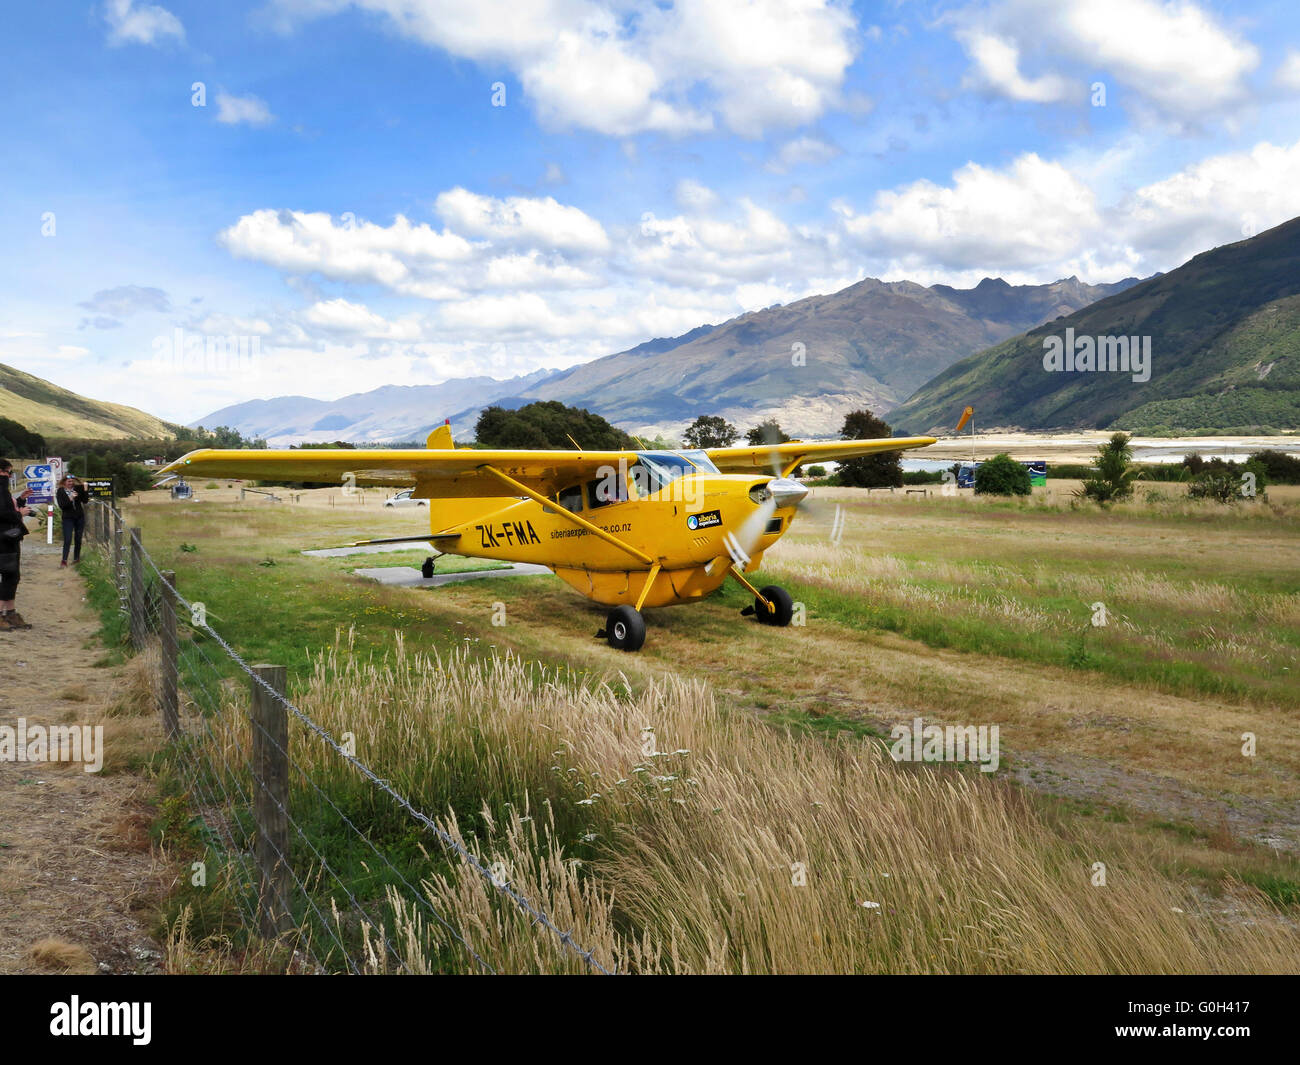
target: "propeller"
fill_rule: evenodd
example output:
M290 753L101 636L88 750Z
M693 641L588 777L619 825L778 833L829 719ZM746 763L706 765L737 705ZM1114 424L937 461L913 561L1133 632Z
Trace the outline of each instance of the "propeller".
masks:
M743 569L749 562L755 549L776 509L799 504L808 494L808 489L797 481L783 475L780 453L774 448L780 442L770 427L765 427L765 444L773 447L770 455L772 478L760 489L751 490L751 496L759 505L734 532L728 533L724 541L731 557L739 569Z

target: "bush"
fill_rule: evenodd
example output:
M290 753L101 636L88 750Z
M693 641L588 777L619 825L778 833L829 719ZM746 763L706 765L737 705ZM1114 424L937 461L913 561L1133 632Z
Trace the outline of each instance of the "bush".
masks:
M1270 483L1279 484L1300 484L1300 457L1274 450L1261 450L1250 455L1250 463L1258 463L1265 473Z
M974 491L976 495L990 494L1007 496L1016 495L1030 495L1032 490L1031 479L1028 468L1013 459L1007 454L1003 453L979 465L976 470Z
M1131 497L1133 490L1133 483L1139 472L1132 464L1131 438L1126 433L1115 433L1107 443L1099 448L1096 470L1084 483L1079 495L1102 505Z
M1214 471L1197 475L1188 487L1188 497L1192 499L1207 499L1223 504L1235 503L1240 496L1241 480L1232 473Z

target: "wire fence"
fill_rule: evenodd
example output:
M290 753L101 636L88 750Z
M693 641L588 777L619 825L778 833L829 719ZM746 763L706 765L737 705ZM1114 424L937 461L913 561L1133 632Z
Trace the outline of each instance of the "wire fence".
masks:
M96 499L88 510L88 539L104 556L117 596L123 643L137 656L147 656L170 764L179 780L203 846L216 858L216 875L248 935L290 946L299 971L364 973L408 971L410 948L398 949L395 918L398 899L437 928L435 966L443 971L497 971L422 886L437 862L462 865L484 879L504 907L513 907L543 936L549 936L586 971L608 975L613 972L506 879L492 870L446 827L420 809L350 749L288 698L286 670L282 666L249 663L210 625L204 605L184 598L173 571L160 569L144 547L140 529L128 527L117 508ZM289 724L295 740L316 746L307 756L294 757Z

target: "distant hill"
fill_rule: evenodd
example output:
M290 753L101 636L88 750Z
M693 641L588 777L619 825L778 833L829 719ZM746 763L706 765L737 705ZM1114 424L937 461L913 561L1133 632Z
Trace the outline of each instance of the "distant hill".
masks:
M745 314L716 326L703 326L679 338L655 341L560 372L513 398L516 403L550 398L595 411L621 427L642 434L677 431L700 414L720 414L743 426L771 415L796 436L837 433L847 411L864 406L878 412L889 411L922 384L963 357L1042 322L1073 311L1136 284L1136 278L1106 285L1089 285L1073 277L1045 285L1017 286L987 278L970 290L866 279L838 292Z
M956 363L919 389L890 416L896 431L919 432L953 427L965 405L973 405L981 428L1122 428L1146 433L1203 429L1241 432L1300 427L1300 219L1294 219L1254 237L1202 253L1174 271L1150 279ZM1050 372L1044 368L1045 339L1064 336L1071 328L1077 346L1084 337L1150 337L1150 379L1142 382L1123 372Z
M103 439L169 437L176 426L132 407L90 399L4 364L0 364L0 415L17 421L28 429L47 437L58 436Z
M331 441L337 439L361 442L423 440L431 429L452 414L472 406L476 410L504 396L538 384L556 371L544 370L503 381L484 376L454 379L435 385L389 385L329 401L293 396L244 402L217 410L193 423L210 429L222 425L237 429L246 437L262 437L272 444Z

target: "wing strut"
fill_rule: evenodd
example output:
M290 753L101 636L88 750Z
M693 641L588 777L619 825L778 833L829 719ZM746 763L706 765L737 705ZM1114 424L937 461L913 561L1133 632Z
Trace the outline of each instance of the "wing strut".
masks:
M488 464L484 464L478 468L494 476L520 493L532 499L553 512L622 550L647 566L653 565L654 561L651 557L583 518L575 514L515 479Z

